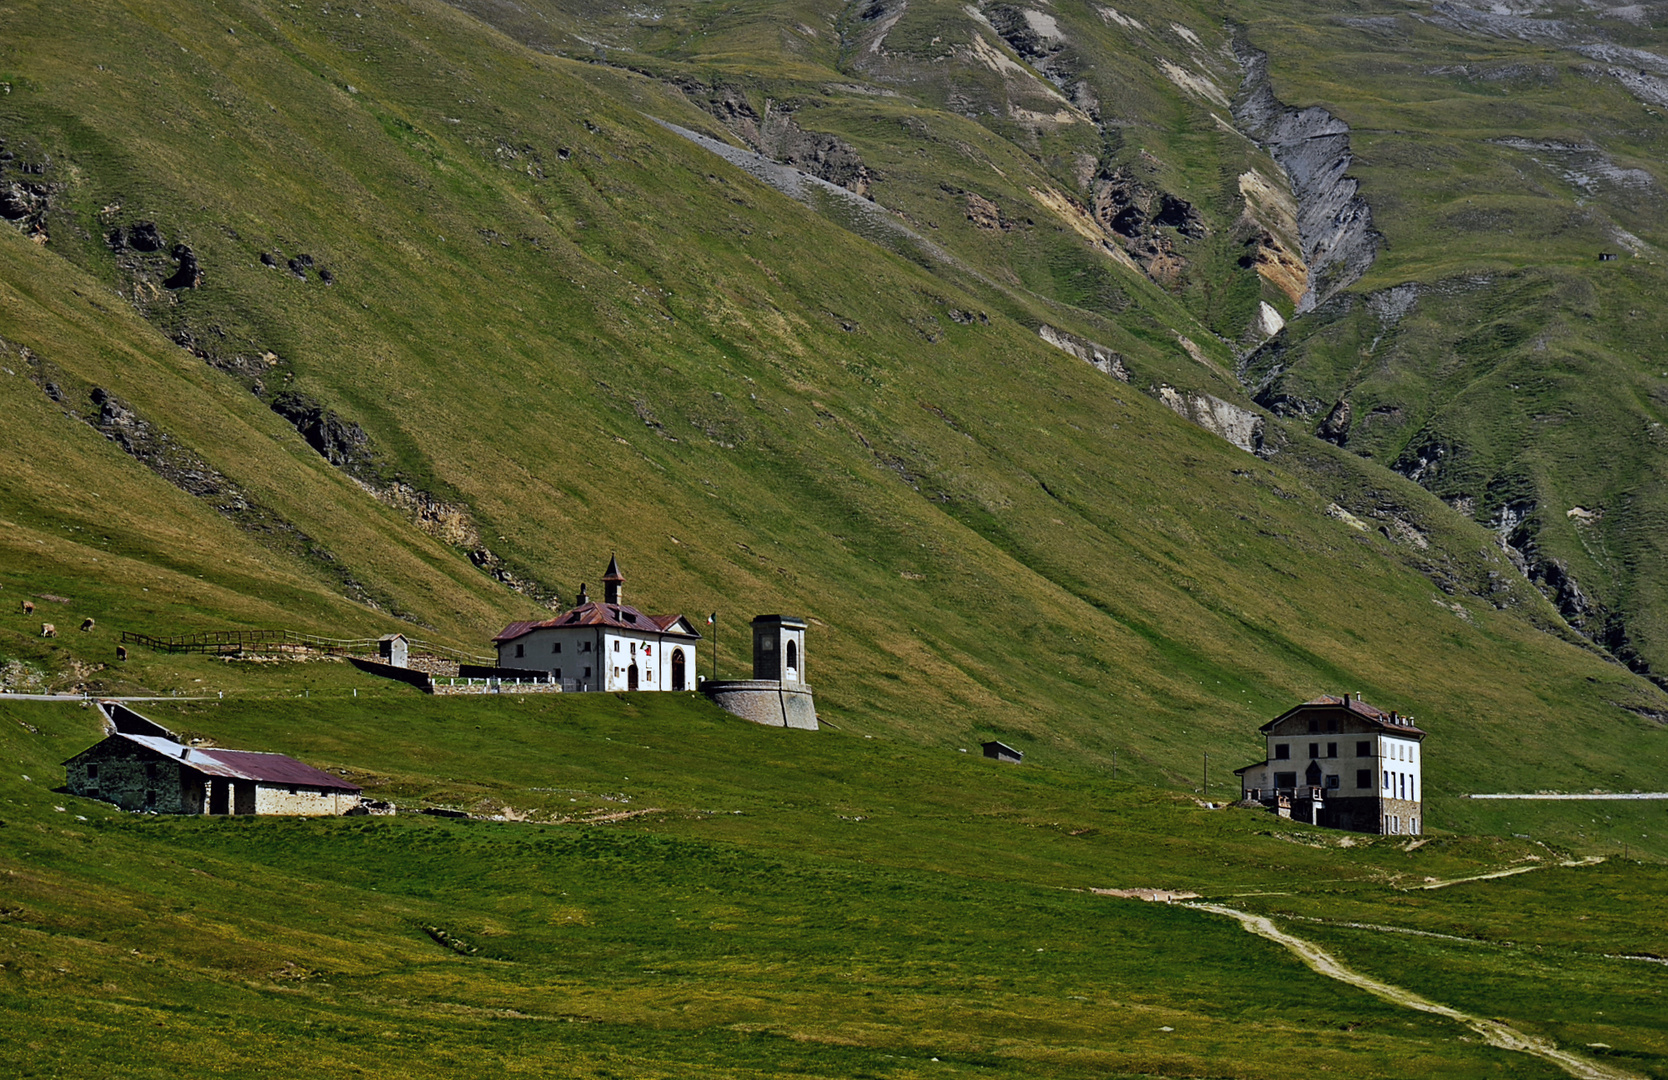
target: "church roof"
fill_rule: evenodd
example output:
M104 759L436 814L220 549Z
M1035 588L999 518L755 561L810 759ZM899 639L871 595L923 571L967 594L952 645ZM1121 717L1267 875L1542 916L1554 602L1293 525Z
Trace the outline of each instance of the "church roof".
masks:
M1413 724L1412 719L1394 712L1385 711L1349 695L1341 696L1323 695L1315 699L1302 703L1263 725L1259 730L1265 733L1282 720L1307 710L1344 709L1357 718L1367 721L1382 730L1399 735L1406 735L1422 739L1427 733Z
M535 630L549 628L604 627L697 639L702 637L681 614L649 615L627 605L598 602L587 602L549 620L516 622L509 625L493 639L495 644L514 640Z
M602 580L606 583L613 582L623 582L624 578L619 568L616 556L611 554L611 558Z

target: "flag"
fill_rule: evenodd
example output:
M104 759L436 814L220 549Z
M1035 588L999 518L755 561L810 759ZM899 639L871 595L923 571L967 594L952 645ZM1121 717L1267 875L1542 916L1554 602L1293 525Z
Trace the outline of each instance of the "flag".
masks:
M707 617L706 621L708 625L713 625L716 621L716 612L713 612Z

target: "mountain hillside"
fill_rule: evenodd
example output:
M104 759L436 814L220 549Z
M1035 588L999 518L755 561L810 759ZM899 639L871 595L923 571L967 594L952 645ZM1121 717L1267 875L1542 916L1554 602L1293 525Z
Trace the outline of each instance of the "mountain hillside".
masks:
M1592 297L1593 314L1655 279L1646 246L1618 267L1572 246L1558 267L1521 259L1547 245L1489 225L1490 243L1451 243L1417 178L1366 160L1393 144L1524 152L1436 131L1400 143L1351 107L1370 82L1319 80L1324 43L1391 34L1479 49L1451 12L1304 23L1275 11L974 8L911 4L654 7L182 4L16 8L0 51L4 271L5 594L66 597L53 642L19 615L4 633L15 681L155 689L269 686L238 669L141 654L110 667L113 632L280 626L341 637L398 630L477 653L504 622L562 605L618 551L632 600L652 609L719 612L719 674L741 671L746 619L763 610L801 611L815 620L808 664L827 718L842 729L940 744L1001 736L1050 765L1119 763L1156 783L1191 783L1201 751L1255 753L1254 726L1295 700L1345 689L1421 717L1455 752L1432 760L1432 788L1653 786L1668 699L1604 650L1650 675L1652 429L1613 418L1588 429L1579 402L1627 379L1639 392L1610 409L1652 409L1641 362L1610 329L1536 353L1533 336L1462 321L1496 296L1503 320L1565 318L1536 296ZM1407 440L1441 416L1478 443L1434 470L1401 469L1389 420L1340 421L1327 398L1399 385ZM1472 407L1487 387L1509 388L1518 355L1550 371L1521 415ZM1338 348L1376 325L1387 361L1345 388ZM1436 378L1438 340L1464 325L1474 369ZM1523 479L1502 549L1495 467ZM1536 484L1583 509L1525 540L1552 504ZM1611 570L1601 577L1553 540L1562 529ZM1615 108L1625 85L1594 76L1591 109ZM1581 349L1603 378L1549 370ZM1580 213L1611 214L1600 190Z

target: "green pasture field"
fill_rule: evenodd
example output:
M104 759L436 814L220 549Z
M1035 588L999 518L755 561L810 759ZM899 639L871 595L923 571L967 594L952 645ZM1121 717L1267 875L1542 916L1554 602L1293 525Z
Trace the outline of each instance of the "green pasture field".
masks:
M94 711L71 704L5 704L1 798L0 1023L14 1034L4 1055L19 1075L344 1072L372 1076L542 1073L567 1076L1282 1076L1297 1051L1316 1067L1377 1076L1559 1076L1540 1060L1484 1046L1462 1025L1402 1009L1312 973L1282 949L1204 911L1097 895L1091 889L1170 888L1281 917L1282 925L1380 978L1574 1044L1604 1041L1629 1067L1664 1076L1657 966L1603 953L1662 954L1668 945L1648 898L1660 890L1661 862L1618 861L1422 891L1417 885L1565 857L1542 842L1436 833L1423 844L1314 830L1088 770L1020 765L827 730L815 734L758 728L679 695L545 699L509 694L482 699L345 698L159 703L142 706L157 721L222 744L286 749L323 768L341 769L405 810L395 818L231 819L143 817L56 792L60 761L97 737ZM522 821L444 820L412 813L423 804L524 817ZM1347 929L1350 922L1387 924L1466 940Z

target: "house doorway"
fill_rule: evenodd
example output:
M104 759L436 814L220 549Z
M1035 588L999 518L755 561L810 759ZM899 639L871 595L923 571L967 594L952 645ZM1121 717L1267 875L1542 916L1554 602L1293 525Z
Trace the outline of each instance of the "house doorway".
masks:
M673 691L684 691L686 687L686 677L685 658L682 648L674 649L671 660L671 678Z
M633 663L628 667L627 678L629 691L636 691L639 687L639 669L637 663Z
M210 779L209 806L208 812L212 815L224 815L229 813L230 808L229 789L230 785L228 779Z

